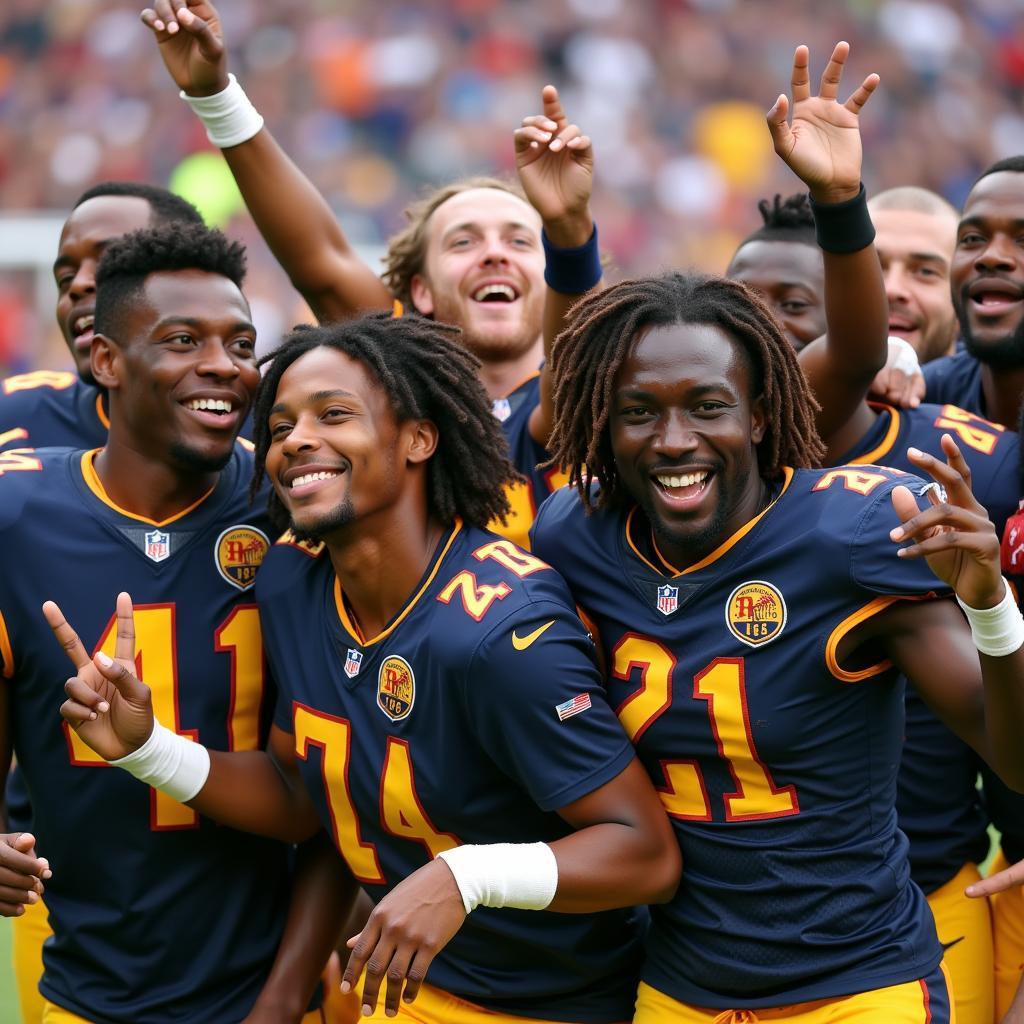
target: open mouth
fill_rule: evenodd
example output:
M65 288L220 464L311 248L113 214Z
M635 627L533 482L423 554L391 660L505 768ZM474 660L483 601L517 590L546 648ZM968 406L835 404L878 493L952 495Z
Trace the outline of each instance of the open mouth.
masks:
M995 317L1020 306L1024 292L1016 283L1000 278L990 278L986 280L977 280L968 290L970 304L976 315L984 317Z
M72 322L71 329L72 341L77 350L82 350L90 347L94 332L94 314L85 314L75 318Z
M337 468L322 468L301 473L291 478L286 485L289 494L294 497L299 497L316 492L334 480L342 476L346 470Z
M181 403L204 425L222 429L233 427L237 424L241 407L236 401L224 398L197 398Z
M491 283L480 286L471 296L474 302L493 304L507 304L515 302L519 297L519 293L510 285L503 283Z
M673 503L686 505L694 503L701 497L713 475L709 470L701 470L683 474L677 474L659 473L654 475L655 484L660 492Z

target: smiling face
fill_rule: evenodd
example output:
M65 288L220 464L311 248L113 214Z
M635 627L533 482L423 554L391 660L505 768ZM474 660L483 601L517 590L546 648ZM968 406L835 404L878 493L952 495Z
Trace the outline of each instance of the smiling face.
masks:
M545 287L543 277L545 261L541 243L541 224L539 216L528 204L512 194L491 187L462 191L443 203L431 214L423 273L412 278L411 293L417 311L462 329L466 346L483 362L499 362L518 358L536 344L541 333Z
M150 205L145 199L133 196L97 196L76 207L65 223L61 236L53 272L58 291L56 317L64 339L74 359L79 376L89 384L93 381L90 359L95 301L95 274L100 257L109 242L130 232L148 227L152 216Z
M282 374L269 419L270 444L266 458L266 471L299 539L326 539L358 520L364 521L395 507L409 493L410 469L427 461L436 446L436 430L430 422L410 421L399 423L387 392L362 363L333 348L320 345L296 359Z
M636 339L615 378L609 424L612 451L621 484L647 515L664 555L681 567L703 558L757 513L763 491L756 450L765 433L763 405L754 395L750 361L741 345L716 326L676 324L651 328Z
M950 295L950 270L956 238L957 224L952 214L883 208L871 212L876 231L875 243L882 267L889 306L889 335L905 339L915 348L921 361L926 362L950 353L955 339L957 323Z
M794 349L798 351L826 332L824 304L824 267L820 251L811 245L790 241L754 240L740 246L725 275L746 285L759 294L774 312Z
M130 308L118 313L117 338L95 337L93 366L99 383L111 391L111 435L140 452L184 470L206 472L222 468L230 458L234 442L251 405L259 379L255 356L255 335L248 304L236 284L221 275L194 270L150 273Z
M951 286L953 302L968 351L980 361L996 368L1013 368L1024 366L1024 173L1005 171L990 174L977 183L967 199L959 227L951 272Z

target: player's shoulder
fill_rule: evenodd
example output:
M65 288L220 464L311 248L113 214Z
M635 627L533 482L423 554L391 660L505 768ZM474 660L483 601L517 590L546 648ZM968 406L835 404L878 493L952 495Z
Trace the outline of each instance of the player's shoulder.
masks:
M557 489L542 503L531 529L531 549L556 565L561 565L564 557L571 558L590 547L606 551L611 551L614 538L622 531L623 517L620 509L596 507L597 492L595 484L586 500L572 485Z
M44 407L71 403L82 385L76 374L65 371L44 371L40 370L11 376L0 380L0 433L12 426L21 425L21 420L28 418Z
M69 506L70 468L75 458L82 454L70 448L47 448L39 449L25 448L0 451L0 528L7 528L18 522L27 525L33 522L39 522L47 507L55 505L65 509Z
M966 350L961 350L953 354L926 363L922 368L927 390L927 397L930 402L938 402L963 400L964 391L980 373L980 362Z
M290 529L277 537L264 558L257 576L255 591L257 600L261 605L294 595L312 573L326 571L325 567L329 561L323 542L300 541Z

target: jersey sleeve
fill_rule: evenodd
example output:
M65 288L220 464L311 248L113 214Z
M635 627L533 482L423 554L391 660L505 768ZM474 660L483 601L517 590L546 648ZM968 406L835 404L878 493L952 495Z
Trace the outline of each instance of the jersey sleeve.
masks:
M497 765L512 778L518 781L542 810L553 811L574 802L615 778L632 760L634 752L606 698L603 684L595 663L592 642L572 609L551 600L529 605L507 617L477 646L464 677L464 697L468 716L478 740Z
M890 540L889 532L901 523L892 503L892 490L897 486L907 486L922 509L927 505L927 490L933 486L910 474L900 474L871 498L870 503L857 519L850 551L850 579L856 586L876 594L906 597L920 597L946 595L951 589L933 574L923 558L901 559L896 552L904 545Z

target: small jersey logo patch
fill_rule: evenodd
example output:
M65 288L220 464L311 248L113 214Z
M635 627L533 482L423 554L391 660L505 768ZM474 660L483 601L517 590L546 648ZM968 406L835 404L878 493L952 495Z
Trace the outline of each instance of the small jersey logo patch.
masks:
M586 693L577 695L577 696L555 707L556 714L561 722L590 708L592 704L590 695Z
M349 647L344 665L345 674L350 678L354 678L359 673L363 659L363 653Z
M387 717L393 721L399 721L407 718L413 707L415 695L415 681L412 667L400 656L389 656L382 664L379 672L378 683L377 704Z
M784 629L787 617L786 606L781 592L775 586L763 581L750 581L737 587L729 597L726 609L726 621L729 629L736 638L749 646L756 647L774 640Z
M679 591L678 587L666 584L657 588L657 599L656 604L657 610L666 616L673 614L678 608L679 604L678 599Z
M507 398L497 398L492 401L492 413L498 421L504 423L510 416L512 412L511 404Z
M249 589L255 581L256 573L270 547L269 539L259 530L247 525L237 525L224 530L220 535L215 546L215 559L218 570L223 578L233 586L243 591Z
M158 563L167 559L170 555L171 539L169 534L156 529L145 533L144 546L145 553L149 559Z
M523 651L530 647L550 626L554 625L555 620L551 620L524 636L520 637L515 629L512 633L512 642L513 646L516 651Z

